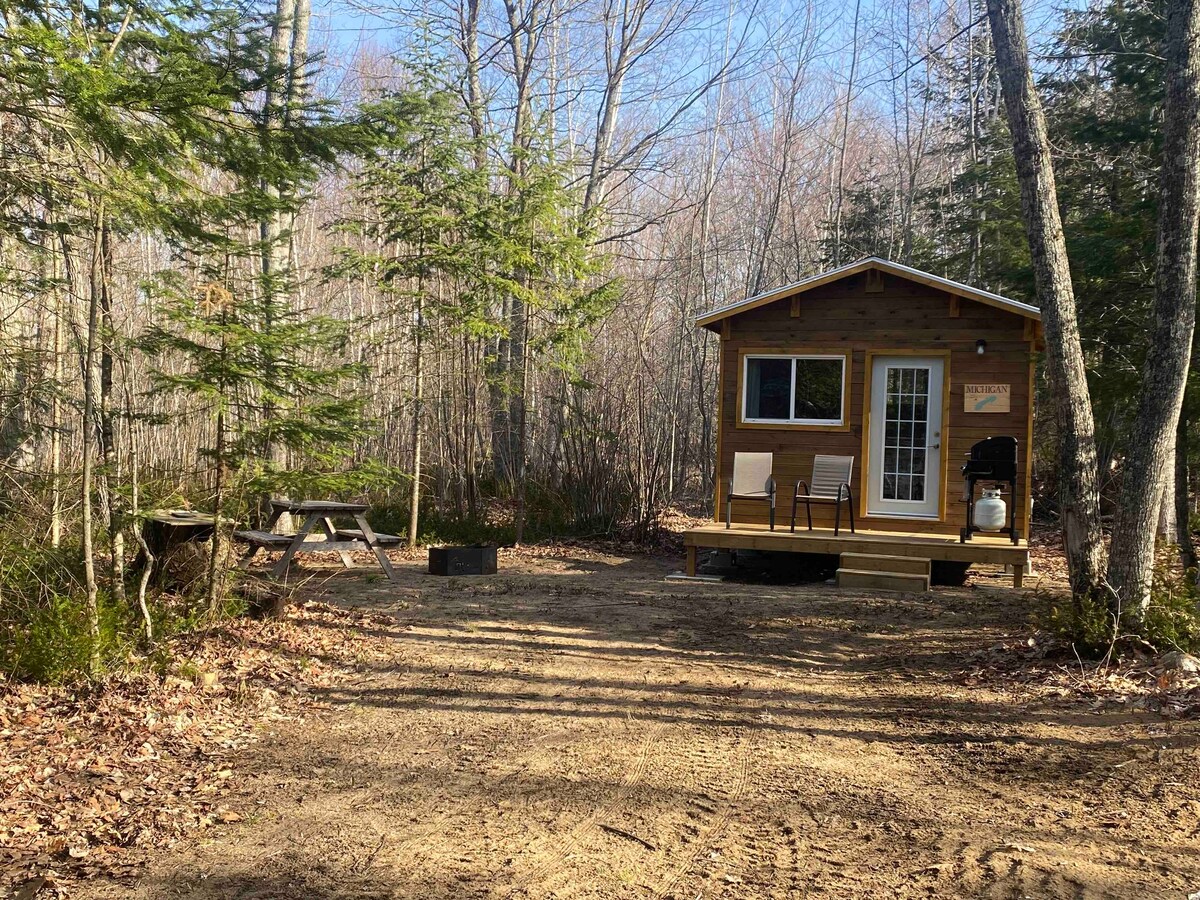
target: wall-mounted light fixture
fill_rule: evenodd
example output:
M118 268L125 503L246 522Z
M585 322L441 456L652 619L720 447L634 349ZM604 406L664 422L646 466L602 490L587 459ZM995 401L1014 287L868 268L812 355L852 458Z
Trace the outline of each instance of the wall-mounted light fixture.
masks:
M984 354L987 346L987 340L980 338L976 343L976 348L977 354L982 355Z

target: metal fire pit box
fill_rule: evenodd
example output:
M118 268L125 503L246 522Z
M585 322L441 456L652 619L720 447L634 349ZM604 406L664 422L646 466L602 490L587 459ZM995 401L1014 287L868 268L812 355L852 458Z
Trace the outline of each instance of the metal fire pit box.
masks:
M444 576L473 575L493 575L497 573L497 550L496 546L480 545L467 546L429 547L429 574Z

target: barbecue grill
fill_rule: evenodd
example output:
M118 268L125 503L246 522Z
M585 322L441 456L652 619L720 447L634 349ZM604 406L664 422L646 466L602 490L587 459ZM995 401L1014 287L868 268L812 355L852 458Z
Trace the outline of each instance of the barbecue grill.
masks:
M978 482L992 483L999 488L1004 483L1009 484L1009 525L997 532L1009 535L1013 544L1018 543L1018 535L1015 527L1017 462L1018 458L1016 438L1009 436L989 437L974 444L962 469L964 480L964 500L967 504L967 526L960 531L960 542L970 541L972 534L982 530L975 525L975 490Z

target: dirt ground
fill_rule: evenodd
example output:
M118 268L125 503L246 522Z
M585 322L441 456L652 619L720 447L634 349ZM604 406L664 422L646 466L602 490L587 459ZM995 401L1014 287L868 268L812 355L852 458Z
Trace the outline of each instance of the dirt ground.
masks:
M400 564L400 586L368 574L338 574L306 589L323 600L391 614L396 624L379 626L394 652L323 694L327 706L269 733L240 763L241 793L233 805L245 818L155 862L134 886L94 883L79 896L163 898L400 898L1173 897L1200 891L1200 725L1051 694L1015 679L982 678L972 660L1025 627L1032 599L998 586L938 590L926 597L872 596L815 586L664 582L679 561L578 552L510 563L498 578L436 579L415 562Z

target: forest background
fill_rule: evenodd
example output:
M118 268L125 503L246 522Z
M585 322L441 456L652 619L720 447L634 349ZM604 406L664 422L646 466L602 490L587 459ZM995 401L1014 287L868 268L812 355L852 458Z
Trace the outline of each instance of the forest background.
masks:
M691 319L707 309L873 254L1037 303L1013 155L985 8L979 3L760 3L737 0L458 0L370 9L282 0L271 6L150 3L0 3L0 404L4 670L44 677L104 665L135 626L147 639L180 613L157 608L129 572L147 510L184 505L252 522L267 494L366 498L380 527L419 543L436 540L526 541L565 535L651 536L668 510L705 511L714 492L716 342ZM1027 10L1074 282L1095 425L1102 516L1116 504L1145 355L1154 293L1164 85L1165 4L1143 0ZM1196 391L1188 385L1160 518L1161 533L1189 548ZM1052 522L1058 511L1057 421L1043 402L1036 432L1036 516ZM209 578L207 613L223 599Z

